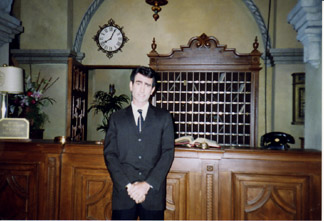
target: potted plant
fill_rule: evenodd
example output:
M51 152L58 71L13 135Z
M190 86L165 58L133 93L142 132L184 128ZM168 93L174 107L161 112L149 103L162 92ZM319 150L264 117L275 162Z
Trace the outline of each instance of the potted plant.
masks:
M45 122L49 122L48 115L42 111L42 107L46 106L55 102L56 101L52 98L44 96L44 94L59 78L54 81L53 82L51 77L49 80L45 80L44 78L40 79L40 73L39 73L36 81L32 81L31 74L25 78L25 91L23 94L13 95L9 95L9 117L25 118L29 121L30 127L30 138L41 139L43 135L44 127Z
M94 114L99 114L97 113L101 112L103 116L102 124L97 127L96 130L106 132L108 129L109 119L111 114L114 112L123 108L123 104L128 104L130 100L128 96L124 94L119 95L119 96L115 95L115 92L114 85L109 85L109 92L101 91L101 90L96 92L94 96L94 100L88 110L89 113L92 110L94 110Z

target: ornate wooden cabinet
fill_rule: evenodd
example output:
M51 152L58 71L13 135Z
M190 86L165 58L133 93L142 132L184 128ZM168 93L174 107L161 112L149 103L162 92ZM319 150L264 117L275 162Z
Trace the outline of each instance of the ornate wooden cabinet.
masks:
M11 142L0 142L0 219L8 220L13 219L23 220L24 219L34 220L39 219L43 220L58 219L59 204L60 176L60 156L63 148L62 145L43 142L36 143L28 142Z
M262 220L266 219L277 220L321 220L321 152L306 150L275 151L255 149L209 149L205 150L189 148L176 148L174 161L167 178L167 191L165 219L170 220ZM0 142L0 219L77 219L81 220L92 219L102 220L111 218L111 202L112 184L104 162L102 145L97 145L89 143L71 143L63 145L46 142Z
M291 151L287 152L251 150L226 150L219 165L219 172L218 176L220 189L219 193L220 203L219 217L222 219L251 220L263 220L267 219L278 220L321 220L321 180L321 156L315 152Z
M185 136L202 137L213 140L224 147L256 146L257 130L258 80L259 70L261 69L259 61L261 54L257 49L258 45L257 39L251 44L252 52L244 54L237 53L234 49L228 49L226 45L221 45L215 37L203 35L191 38L187 45L179 47L181 49L173 49L171 53L166 55L158 54L156 50L157 46L153 40L152 51L147 55L150 59L150 67L157 71L160 75L159 86L156 91L154 102L157 106L164 108L170 111L175 121L175 130L178 137Z
M62 169L61 186L63 187L61 190L60 213L59 215L60 219L67 219L88 220L86 219L99 220L110 219L111 215L111 205L112 183L104 162L103 155L103 149L102 145L93 145L85 144L81 145L77 144L66 144L64 153L62 155Z

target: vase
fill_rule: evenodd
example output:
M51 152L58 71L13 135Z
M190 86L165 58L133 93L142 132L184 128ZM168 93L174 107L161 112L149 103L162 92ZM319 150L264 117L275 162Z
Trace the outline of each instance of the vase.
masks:
M43 135L44 129L31 129L30 131L29 138L32 139L43 139Z

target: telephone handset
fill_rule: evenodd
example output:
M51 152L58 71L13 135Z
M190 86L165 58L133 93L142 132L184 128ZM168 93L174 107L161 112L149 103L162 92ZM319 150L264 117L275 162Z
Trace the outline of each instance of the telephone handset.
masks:
M261 138L261 147L265 148L266 149L281 150L285 149L286 150L291 147L286 143L289 143L294 144L295 142L294 138L290 135L282 132L269 132L271 133L264 134Z

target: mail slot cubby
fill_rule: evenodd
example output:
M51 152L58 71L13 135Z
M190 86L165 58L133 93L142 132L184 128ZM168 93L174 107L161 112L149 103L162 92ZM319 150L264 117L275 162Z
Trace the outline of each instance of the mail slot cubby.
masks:
M233 49L227 49L227 45L220 45L216 38L203 34L200 36L191 38L186 46L180 46L180 49L173 49L170 54L163 55L154 50L158 47L153 40L152 51L147 55L150 59L150 67L154 69L159 75L158 85L155 96L152 103L157 106L168 110L173 115L175 126L176 137L186 136L201 137L216 141L221 147L235 147L256 146L257 128L258 80L259 72L261 68L259 62L261 54L257 49L258 45L257 38L253 45L253 52L245 54L238 53Z

